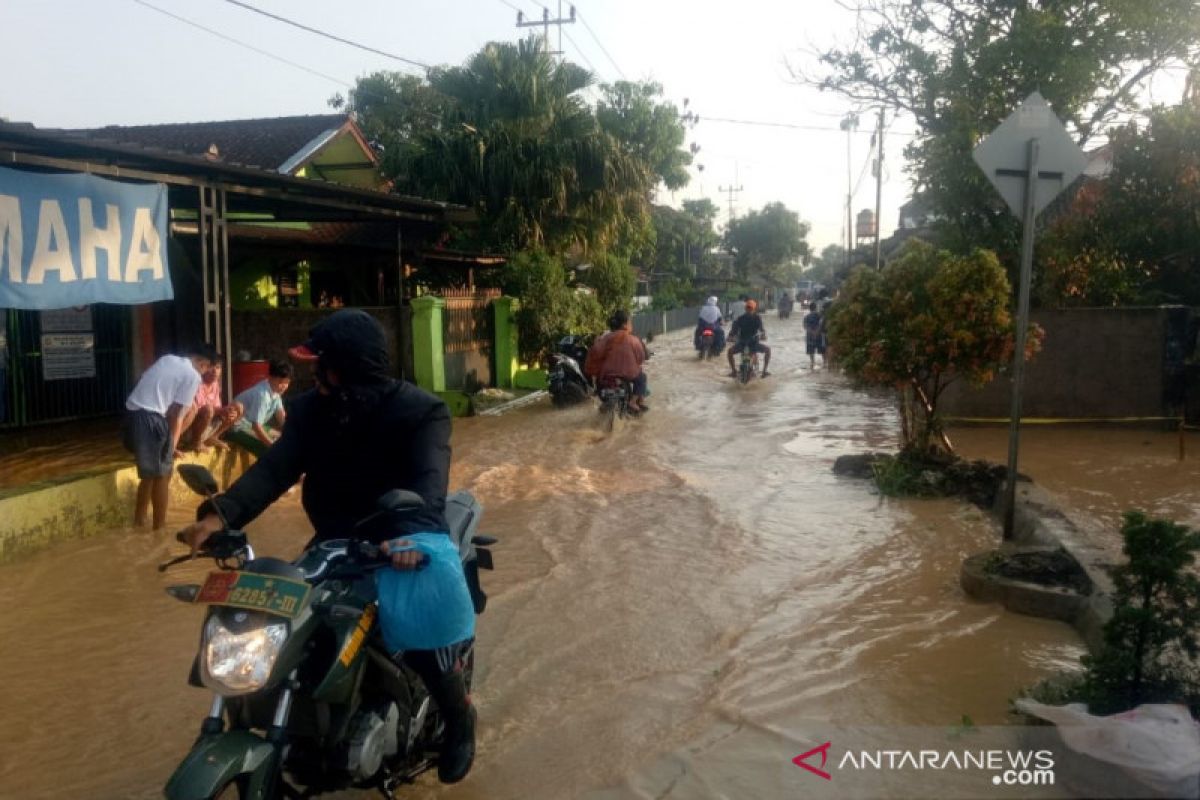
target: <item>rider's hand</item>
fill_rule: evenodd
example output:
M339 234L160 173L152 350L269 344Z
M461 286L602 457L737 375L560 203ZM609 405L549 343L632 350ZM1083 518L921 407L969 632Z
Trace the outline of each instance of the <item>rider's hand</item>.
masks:
M380 546L381 552L385 555L390 555L392 567L399 570L413 570L419 567L424 557L422 552L415 550L406 550L394 552L390 552L392 543L384 541ZM408 547L413 544L411 540L405 539L395 540L396 547Z
M223 525L219 517L214 514L209 514L200 520L186 527L177 534L177 539L190 545L192 557L196 555L199 549L211 535L222 530Z

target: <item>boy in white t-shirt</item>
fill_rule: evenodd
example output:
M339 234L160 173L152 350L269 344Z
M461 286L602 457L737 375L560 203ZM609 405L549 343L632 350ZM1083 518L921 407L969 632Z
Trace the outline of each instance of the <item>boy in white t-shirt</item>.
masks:
M165 528L169 494L168 489L185 417L191 408L204 372L218 359L210 346L202 345L191 350L186 357L167 355L160 358L142 375L126 402L127 413L122 425L122 443L135 457L139 480L134 519L134 526L143 527L146 523L147 510L153 506L153 529Z

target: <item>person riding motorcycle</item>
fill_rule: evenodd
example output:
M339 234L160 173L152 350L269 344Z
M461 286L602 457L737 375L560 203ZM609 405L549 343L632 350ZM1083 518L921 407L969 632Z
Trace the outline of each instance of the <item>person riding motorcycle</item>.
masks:
M449 475L451 419L445 402L412 384L391 378L386 336L378 321L359 309L342 309L312 328L308 341L288 351L295 360L313 362L317 387L294 399L283 433L273 447L223 494L201 505L196 522L180 533L195 549L224 526L210 504L218 505L232 528L241 528L254 519L303 476L302 504L315 530L315 541L345 537L358 521L375 511L377 498L392 489L412 490L426 503L419 511L388 519L362 532L361 537L380 544L395 570L413 570L420 566L421 554L414 550L390 551L411 541L400 537L426 532L450 533L444 514ZM469 639L438 650L405 651L402 658L422 679L445 719L444 745L438 760L439 779L447 784L462 780L471 768L475 747L476 713L466 690L462 659L473 641ZM381 602L380 616L389 612Z
M585 371L587 375L601 383L607 378L620 378L632 382L632 396L629 401L630 410L638 413L648 410L643 399L648 395L648 382L642 366L648 356L644 343L632 331L632 323L628 312L618 309L609 320L610 330L595 341L589 351L585 364Z
M768 367L771 356L771 348L764 344L766 334L761 316L757 312L757 302L751 299L746 301L744 314L736 319L730 329L729 340L734 343L727 352L730 371L730 377L739 377L734 362L734 357L748 347L752 353L764 353L762 377L769 377Z
M694 334L694 348L699 351L702 347L702 333L708 327L713 330L716 350L718 354L725 346L725 334L722 324L722 313L718 306L718 297L711 296L706 299L705 304L700 310L697 325Z

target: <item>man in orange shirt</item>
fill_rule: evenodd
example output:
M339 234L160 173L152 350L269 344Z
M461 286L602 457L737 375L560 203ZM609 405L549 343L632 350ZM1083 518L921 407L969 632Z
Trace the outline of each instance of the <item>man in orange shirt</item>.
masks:
M629 402L630 409L639 413L648 409L643 400L648 395L648 381L641 367L648 356L644 343L632 332L632 323L628 312L618 309L609 320L610 331L601 336L592 346L585 362L585 373L602 383L609 378L619 378L633 382L633 392Z

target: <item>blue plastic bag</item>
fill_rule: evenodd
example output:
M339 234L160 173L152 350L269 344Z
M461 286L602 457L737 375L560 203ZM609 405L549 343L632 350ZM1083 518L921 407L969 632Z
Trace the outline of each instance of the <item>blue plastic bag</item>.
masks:
M456 546L445 533L419 533L401 537L413 543L411 548L393 547L392 550L413 549L425 554L425 564L414 570L380 569L376 574L381 629L385 643L392 653L405 650L428 650L448 646L474 637L475 611Z

